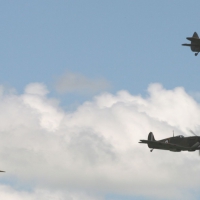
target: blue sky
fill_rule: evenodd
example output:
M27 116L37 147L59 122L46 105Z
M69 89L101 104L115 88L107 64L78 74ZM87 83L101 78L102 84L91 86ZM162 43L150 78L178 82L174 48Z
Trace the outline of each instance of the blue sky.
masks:
M188 1L178 1L174 2L170 1L94 1L33 1L7 1L1 3L1 10L0 14L1 24L1 38L0 42L1 46L1 82L13 86L19 91L23 91L25 85L31 82L42 82L51 87L55 78L59 76L67 70L76 73L81 73L87 77L96 78L104 78L110 81L112 85L112 92L125 89L135 94L144 93L149 83L160 82L167 88L173 88L177 86L183 86L188 91L199 91L198 81L199 59L193 56L189 48L180 46L186 42L186 37L192 35L194 31L199 31L198 26L199 20L198 1L193 1L188 8Z
M149 1L145 0L137 1L128 0L124 1L114 0L87 0L83 1L73 0L42 1L9 0L0 2L0 25L1 29L0 46L0 84L7 88L14 88L20 96L30 83L36 83L36 85L28 87L26 94L37 94L45 96L47 87L50 98L56 98L60 103L60 108L64 112L70 108L74 110L86 101L92 101L94 95L98 95L104 92L114 95L119 91L126 90L132 95L141 95L145 97L150 84L159 83L167 90L172 90L177 87L183 87L187 93L192 95L199 100L200 84L200 55L196 57L190 48L180 45L187 42L186 37L192 36L195 31L200 34L199 12L200 2L196 0L188 1L161 1L155 0ZM130 194L118 194L114 189L107 192L104 198L115 200L121 199L126 200L135 199L133 195L143 197L140 193ZM66 82L62 84L75 84L67 86L73 89L61 93L56 89L57 81L69 78L69 74L75 76L75 82L82 80L79 84ZM88 88L89 92L80 92L81 88L87 89L88 85L94 85L94 88ZM144 200L149 199L144 193ZM85 87L79 86L87 82ZM54 125L51 130L57 130ZM40 109L36 105L34 109Z

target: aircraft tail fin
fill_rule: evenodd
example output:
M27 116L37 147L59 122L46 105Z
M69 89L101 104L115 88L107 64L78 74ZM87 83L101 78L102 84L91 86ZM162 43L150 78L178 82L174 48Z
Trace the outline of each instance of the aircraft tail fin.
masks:
M198 34L195 32L194 31L193 38L199 38Z
M148 140L152 141L156 141L152 132L150 132L148 136Z

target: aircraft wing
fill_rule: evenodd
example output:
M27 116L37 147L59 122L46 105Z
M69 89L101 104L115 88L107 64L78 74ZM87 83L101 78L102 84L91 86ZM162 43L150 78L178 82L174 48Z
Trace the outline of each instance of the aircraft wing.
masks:
M194 47L192 46L196 47L200 47L200 43L198 44L182 44L182 46L187 46Z
M170 143L168 143L157 141L144 140L140 140L139 144L140 143L143 143L148 144L152 146L152 148L154 148L153 146L155 146L155 148L166 149L170 150L170 149L185 150L189 150L190 148L174 144Z
M192 42L200 45L200 39L199 38L189 37L187 39Z

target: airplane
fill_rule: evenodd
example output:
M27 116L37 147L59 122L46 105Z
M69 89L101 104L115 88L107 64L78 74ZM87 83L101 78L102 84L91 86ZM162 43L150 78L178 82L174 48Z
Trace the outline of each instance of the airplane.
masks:
M196 135L193 131L190 130L190 132L194 134L196 136L185 137L182 135L175 136L160 140L155 140L154 136L152 132L149 133L148 138L147 140L140 140L139 143L147 144L149 148L151 148L150 152L152 152L154 148L155 149L164 150L168 150L174 152L188 151L190 152L194 151L199 150L199 156L200 154L200 137Z
M191 51L196 52L195 55L196 57L200 51L200 39L197 33L195 31L192 37L188 37L185 39L189 39L187 40L191 41L191 44L181 44L184 46L189 46L191 49Z

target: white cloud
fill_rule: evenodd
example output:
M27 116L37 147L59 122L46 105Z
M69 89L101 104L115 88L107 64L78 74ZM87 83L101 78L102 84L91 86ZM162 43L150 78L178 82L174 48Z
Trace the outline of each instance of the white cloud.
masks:
M0 102L0 169L7 170L5 174L0 175L0 181L17 180L19 187L28 186L33 189L34 193L26 193L13 189L11 183L8 189L0 185L0 196L14 194L16 198L10 196L6 199L18 199L23 199L22 194L31 200L36 198L37 192L42 190L44 194L49 193L55 198L68 199L61 195L77 194L78 196L70 199L77 200L81 199L78 194L82 191L84 195L91 191L103 195L109 193L150 197L154 198L179 199L193 199L192 191L199 195L198 189L200 182L200 171L199 158L197 152L187 152L177 153L155 150L151 154L147 146L137 143L141 139L146 139L149 132L153 131L156 139L166 138L172 136L172 130L175 130L175 134L188 134L187 129L191 129L198 133L200 126L200 108L198 103L181 88L176 88L172 90L166 90L159 84L151 84L148 89L149 94L147 98L132 95L125 91L120 91L116 95L105 93L95 97L93 101L84 103L74 111L69 113L60 108L57 101L46 96L48 92L43 84L35 83L27 86L23 95L1 93ZM65 191L80 191L76 193L65 192ZM5 192L11 190L16 192Z
M31 83L33 84L29 84L25 89L25 93L29 94L38 95L44 96L48 94L49 93L48 90L47 90L45 85L41 83Z
M57 191L52 192L48 190L38 189L36 189L32 191L19 191L12 188L8 186L2 185L0 185L0 198L4 200L46 200L100 200L100 198L97 198L87 194L75 192L71 192L65 191L66 192Z
M110 88L110 83L104 79L91 79L80 74L73 73L69 72L67 72L57 80L56 85L56 90L61 93L74 93L89 94L93 93L92 94L102 91L104 91Z

